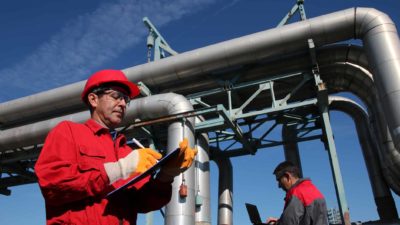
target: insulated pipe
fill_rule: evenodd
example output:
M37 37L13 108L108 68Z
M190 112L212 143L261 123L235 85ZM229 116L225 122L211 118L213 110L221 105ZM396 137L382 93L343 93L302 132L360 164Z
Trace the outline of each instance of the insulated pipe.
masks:
M195 210L195 183L194 166L193 166L179 176L175 177L172 187L172 194L171 201L167 204L165 212L165 225L195 225L195 217L193 213ZM137 118L144 119L150 119L157 118L169 115L181 113L194 110L189 101L183 96L172 93L166 93L137 99L131 102L130 109L125 118L124 122L127 124ZM168 142L167 153L179 147L179 142L183 140L183 138L188 138L189 143L193 149L194 147L194 125L195 120L192 116L181 121L171 123L168 127ZM180 185L184 182L187 186L187 196L182 198L179 194Z
M399 191L400 178L399 174L400 168L400 162L399 151L394 148L390 134L385 136L387 129L387 124L382 111L373 80L372 75L368 70L368 62L361 48L354 46L336 46L338 45L320 49L317 53L320 70L322 79L327 83L329 92L334 92L348 91L358 96L368 107L370 118L370 122L377 136L374 136L381 147L379 153L382 160L382 165L386 180L392 189L399 195ZM292 71L306 70L310 65L307 55L297 55L293 58L285 59L270 63L274 66L269 66L262 69L272 73L280 72L278 68L285 68Z
M368 124L368 116L361 106L349 99L337 96L331 97L330 95L329 100L330 104L329 106L330 110L335 110L343 112L349 115L354 121L356 126L358 137L361 147L369 177L372 190L380 219L386 220L399 219L393 197L387 184L385 181L382 173L378 155L378 149L376 143L372 137Z
M142 81L148 85L153 86L199 75L217 70L256 62L260 60L307 49L307 40L312 38L317 47L354 38L362 39L367 51L368 58L373 71L390 129L396 148L400 146L400 70L400 45L395 25L387 15L374 9L366 8L352 8L299 22L290 24L277 28L249 35L166 58L153 62L129 68L124 70L130 80L135 82ZM78 94L82 89L84 81L80 82L27 97L14 100L0 104L0 123L5 125L15 123L24 118L26 123L31 118L43 117L83 107L79 102Z
M382 163L382 169L386 180L392 189L396 194L400 196L400 176L398 176L399 170L398 170L400 162L400 160L399 162L400 156L397 150L394 148L393 144L394 143L389 141L382 146L381 149L384 149L380 155L381 158L383 162Z
M225 68L235 65L240 65L284 53L288 53L307 48L307 39L312 38L317 46L328 44L353 38L358 38L362 39L367 50L367 55L372 68L386 115L392 136L395 141L395 146L400 147L400 64L400 45L395 25L387 15L374 9L362 8L354 8L333 13L258 33L185 53L159 61L160 63L151 63L130 68L125 71L129 77L133 77L137 80L141 80L150 85L167 82L165 80L177 80L185 77L212 71L216 69Z
M63 115L63 112L71 113L84 110L85 106L80 99L80 94L84 87L86 81L83 81L71 84L42 92L17 99L6 102L0 104L0 126L14 126L14 124L21 125L21 124L32 123L32 121L44 120L55 115Z
M195 163L196 187L195 185L196 195L196 202L195 225L211 225L211 212L210 189L210 171L209 148L209 141L207 133L196 134L196 145L198 152L196 157L197 159ZM195 122L197 123L202 121L200 118L196 117Z
M0 139L0 152L21 147L24 147L43 143L46 136L49 131L60 122L64 120L68 120L81 123L90 118L90 114L88 110L86 111L72 114L64 116L46 120L8 129L1 132ZM137 118L142 120L156 118L172 114L178 113L184 109L191 108L186 106L189 102L182 96L170 93L146 97L132 100L128 108L127 108L125 117L120 126L125 126L132 123ZM154 104L151 102L157 102Z
M360 98L367 106L371 124L376 135L374 137L379 144L380 148L379 155L382 160L382 166L385 172L385 177L392 189L398 194L400 179L400 158L399 151L395 149L390 135L387 131L387 125L374 83L372 75L368 70L368 62L361 48L353 46L332 46L319 50L317 53L321 76L323 81L327 83L329 93L334 93L343 91L347 91L351 92ZM287 68L294 71L304 70L310 66L307 55L298 55L293 58L284 59L274 63L272 67L265 68L263 70L275 72L273 68Z
M195 225L195 216L193 212L195 211L195 180L194 167L190 167L188 170L179 176L175 177L174 181L172 185L172 194L171 201L167 204L165 212L165 225ZM175 136L171 135L168 135L168 151L170 151L177 148L180 141L185 137L189 139L189 143L194 144L194 127L187 124L183 125L179 121L170 125L169 124L168 133L176 134ZM183 183L187 185L187 197L181 197L179 193L180 187ZM192 125L195 123L189 123ZM194 148L193 144L191 147Z
M382 166L385 171L385 176L391 188L399 195L400 171L400 156L399 151L395 149L389 131L388 133L387 123L382 111L381 103L379 102L378 97L375 91L372 75L366 70L351 64L345 64L337 63L334 65L328 66L323 69L331 71L327 74L324 75L329 78L326 80L330 89L337 90L346 90L351 92L358 96L367 105L369 114L370 122L375 134L374 138L379 145L379 156L382 161ZM343 77L337 77L339 73Z
M341 91L346 90L354 93L358 96L368 105L370 116L377 115L379 119L371 119L371 124L375 127L375 131L380 137L384 132L385 126L373 125L379 121L384 121L383 116L378 113L382 108L375 105L380 103L377 99L374 86L372 79L372 75L362 67L368 67L368 62L360 48L352 46L334 46L319 50L317 54L320 64L321 74L324 80L327 79L330 86L328 90ZM39 137L41 132L36 132L44 123L35 123L35 126L29 125L11 130L3 131L0 137L0 151L7 150L7 146L10 148L15 148L32 144L37 144L38 139L45 137ZM386 144L385 151L381 155L383 163L386 179L389 183L391 188L398 194L400 189L398 184L400 177L395 174L399 171L399 166L400 158L398 153L391 142L390 135L385 138L380 138L380 143ZM273 63L274 67L285 68L291 67L294 70L304 69L308 67L309 62L306 57L296 57L295 63L291 60L281 60L285 63ZM47 124L45 129L50 129L53 125ZM26 132L31 129L34 132ZM354 64L356 64L363 66L361 67ZM57 122L53 122L55 125Z
M399 151L394 148L390 135L387 131L387 123L384 117L382 109L380 105L372 75L368 70L368 62L361 48L354 46L335 45L320 49L317 53L321 76L324 82L326 82L330 93L335 93L343 91L351 92L360 98L367 106L371 124L377 136L374 136L381 147L380 155L383 162L382 165L386 171L385 176L391 188L398 194L400 179L399 170L400 172L400 160ZM289 71L304 71L309 70L310 64L307 54L296 55L291 58L285 58L270 62L267 66L263 67L262 70L271 73L277 73L282 72L282 67Z
M375 202L380 219L397 219L398 216L395 204L389 188L382 174L378 154L378 148L372 137L368 124L368 116L361 106L349 99L343 97L333 96L329 96L329 109L343 112L351 116L355 123L359 140L366 165L374 197ZM297 161L301 160L298 154L298 144L292 140L290 145L284 145L285 155L286 159ZM290 129L286 128L282 133L289 136L295 136L295 129ZM305 114L308 112L306 111L301 111L296 113Z
M11 149L16 149L21 147L25 147L39 144L43 143L49 131L62 121L67 120L76 122L81 123L91 117L89 111L82 112L55 118L37 122L21 126L8 129L1 132L0 139L0 152L4 152Z
M218 167L219 171L218 192L219 196L218 201L218 214L217 225L233 225L233 177L232 164L229 158L221 158L221 157L214 160Z
M284 124L282 128L282 135L285 160L291 162L298 167L299 171L299 177L301 178L303 177L303 173L302 169L301 162L298 145L296 141L297 134L295 125L289 126L288 124Z

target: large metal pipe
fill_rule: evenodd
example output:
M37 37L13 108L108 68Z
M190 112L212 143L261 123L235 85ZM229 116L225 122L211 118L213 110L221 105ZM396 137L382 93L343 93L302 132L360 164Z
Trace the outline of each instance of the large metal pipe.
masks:
M288 124L284 124L282 128L282 136L285 159L285 160L291 162L299 168L299 175L301 179L303 176L303 172L301 164L300 154L299 151L298 144L296 141L297 133L295 125L289 126Z
M218 212L217 225L233 225L233 175L232 164L229 158L218 158L214 160L217 165L219 170L218 193L219 198L218 199Z
M369 177L370 182L374 197L375 202L380 219L386 220L397 219L398 216L394 200L390 191L389 187L385 181L381 168L381 165L379 159L379 153L377 144L371 133L373 133L369 127L368 115L360 105L353 101L347 98L336 96L329 96L329 109L343 112L349 115L354 120L356 127L358 136ZM286 160L289 160L295 163L300 163L300 157L298 151L298 145L295 141L296 129L284 126L282 132L284 140L288 142L288 143L284 145L285 156ZM296 111L301 115L305 115L310 112L304 111Z
M400 139L400 45L395 25L387 15L374 9L362 8L354 8L333 13L296 23L258 33L185 53L167 59L158 63L152 63L125 69L126 74L136 80L143 80L151 85L163 83L167 80L176 80L221 68L252 62L279 54L283 54L307 48L307 40L312 37L317 47L332 43L353 38L358 38L363 40L379 93L392 136L395 141L395 146L399 147Z
M368 62L363 51L359 48L352 46L336 46L324 49L317 52L321 68L321 74L328 83L330 91L336 92L346 90L352 92L361 98L367 105L371 120L372 127L376 127L375 132L378 137L383 135L387 127L380 125L375 125L381 120L380 124L385 124L377 96L371 74L364 67L368 68ZM0 137L0 149L4 150L32 144L37 144L39 140L45 136L39 137L44 132L36 132L42 129L48 129L54 126L57 121L70 118L72 116L67 116L63 118L54 119L44 123L38 123L4 131ZM386 146L382 151L381 157L383 161L382 165L386 175L386 179L389 183L391 188L398 194L400 189L398 183L400 183L400 176L397 175L400 162L398 151L394 148L389 135L385 137L379 138L379 143ZM296 61L290 60L283 60L284 64L274 63L277 67L282 68L293 67L295 64L294 70L300 70L308 67L307 57L295 57Z
M393 139L397 148L400 144L400 70L400 45L395 25L387 15L374 9L366 8L352 8L261 32L180 54L157 61L125 69L124 71L132 82L142 81L151 86L163 84L181 79L199 75L219 69L255 62L263 59L306 49L308 39L312 38L317 47L354 38L362 39L367 51L368 57L378 88ZM70 85L23 98L10 101L0 104L0 122L4 125L21 122L22 118L26 119L43 117L83 107L79 102L79 92L82 88L83 81Z
M382 161L382 165L385 172L386 179L393 190L398 194L400 179L399 170L400 172L400 162L399 151L395 149L390 135L387 131L387 123L384 117L383 111L378 96L372 74L369 72L368 61L364 52L361 48L354 46L331 46L327 48L320 49L317 53L320 70L323 81L327 83L328 89L330 93L335 93L345 91L351 92L357 96L367 105L370 122L375 134L374 139L379 143L380 151L379 151ZM311 65L306 55L296 55L295 57L277 61L272 63L273 67L263 68L267 71L277 72L276 68L286 68L292 71L297 71L306 70Z
M1 131L0 140L0 152L21 147L29 146L43 143L46 136L50 129L51 129L60 122L64 120L69 120L77 122L83 122L89 118L90 118L90 114L88 110L87 111L75 113L64 116L46 120L8 129ZM127 110L126 116L120 126L125 126L132 123L137 118L142 120L156 118L180 112L181 108L188 108L184 106L189 102L182 96L171 93L168 93L132 100ZM192 118L189 122L191 122Z
M362 107L355 102L347 98L335 96L329 97L330 104L329 109L343 112L349 115L354 121L356 126L358 137L361 147L369 177L372 190L380 219L386 220L399 219L393 197L381 171L381 166L379 160L378 149L377 144L372 137L374 136L369 128L368 116Z
M205 132L200 134L196 134L196 140L198 152L197 157L195 169L196 179L196 202L195 225L211 225L211 211L210 188L210 170L209 147L209 141L208 136ZM196 123L202 121L200 118L196 117Z
M75 83L28 96L6 102L0 104L0 127L3 126L7 127L24 124L47 119L51 117L55 117L84 110L85 106L80 100L80 94L84 86L86 81L80 81L82 82Z
M390 133L388 132L387 123L382 110L381 103L378 99L378 97L374 87L372 76L369 72L358 65L355 65L347 63L337 63L324 69L332 71L328 74L324 75L332 79L327 81L330 89L337 90L347 90L357 95L367 106L371 125L370 127L376 135L374 135L374 140L378 143L379 149L378 153L382 162L382 169L384 169L386 178L391 188L399 195L400 172L399 174L400 166L400 155L398 150L394 146ZM340 73L341 77L337 77Z

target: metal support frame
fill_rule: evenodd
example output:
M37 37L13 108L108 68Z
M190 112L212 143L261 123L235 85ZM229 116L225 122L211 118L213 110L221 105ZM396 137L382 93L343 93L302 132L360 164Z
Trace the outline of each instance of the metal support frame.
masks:
M143 21L145 25L149 30L149 34L147 39L148 55L147 53L148 62L150 62L151 54L151 49L155 49L154 50L153 60L155 61L166 57L165 51L171 55L174 55L179 54L171 48L167 42L158 31L156 28L147 17L143 17Z
M23 184L28 184L37 182L36 176L33 171L33 167L35 163L40 152L41 146L34 146L29 148L21 148L7 151L0 154L0 194L7 195L11 195L11 190L7 187L17 186ZM7 176L3 176L4 173Z
M136 122L128 127L131 128L147 126L159 123L166 123L182 119L187 117L202 116L209 118L204 121L196 124L195 131L201 133L210 132L210 142L219 146L224 142L226 147L219 154L228 157L250 154L255 154L258 148L262 148L276 146L283 144L281 140L275 140L267 139L268 135L282 123L296 123L302 125L302 135L297 141L303 141L321 138L321 135L308 135L313 131L321 129L317 126L308 126L316 122L317 118L309 118L295 114L296 108L312 107L317 104L317 99L311 99L298 102L287 103L289 99L308 82L312 81L313 76L306 73L295 73L278 75L269 79L255 81L226 86L208 91L194 94L187 97L196 108L194 111L177 114L147 121ZM303 77L298 84L282 99L276 99L274 92L274 82L278 82L283 79L291 78L297 76ZM247 106L263 91L270 91L271 99L272 104L260 110L244 112ZM232 93L245 88L253 88L255 87L259 88L237 108L232 108ZM221 104L211 106L203 100L206 96L225 93L228 109ZM254 137L253 134L258 128L270 121L276 121L268 130L264 128L260 137ZM250 127L245 133L244 130L246 126ZM237 144L241 144L241 147L237 148Z
M282 26L288 23L288 22L297 11L299 11L301 20L306 20L306 15L304 5L304 0L297 0L295 5L292 8L285 16L277 26L278 27Z
M344 186L339 163L338 159L331 126L329 116L329 112L328 91L325 85L320 76L319 69L316 56L316 52L314 43L312 39L309 39L308 42L310 52L310 56L312 64L312 72L314 76L315 84L317 88L317 93L318 107L320 112L323 131L325 142L325 147L328 151L330 163L334 181L336 194L341 215L341 218L345 225L350 225L349 211L345 194Z

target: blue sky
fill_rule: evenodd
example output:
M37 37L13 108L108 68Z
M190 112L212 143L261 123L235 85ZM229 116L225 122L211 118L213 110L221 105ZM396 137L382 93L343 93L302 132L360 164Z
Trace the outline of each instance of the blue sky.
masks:
M38 1L15 0L3 1L0 10L0 27L1 31L0 54L0 102L3 102L85 79L94 71L106 68L122 69L146 62L146 43L147 29L142 22L143 16L148 16L172 47L179 53L275 27L294 4L294 0L273 1L269 0L155 0L151 1L129 0L68 0L64 1L44 0ZM244 202L251 202L257 204L263 218L270 216L279 216L283 206L284 193L278 189L274 178L271 174L273 169L284 158L281 146L259 151L256 156L247 156L232 159L234 171L234 224L250 224L244 206ZM350 118L342 113L333 112L331 117L350 213L352 221L360 220L365 221L377 219L372 193L353 123ZM11 197L0 196L0 224L45 224L44 204L37 184L12 187ZM318 141L300 144L304 174L312 179L325 195L329 207L337 207L328 158L322 144ZM372 7L387 13L395 22L399 30L400 18L400 2L393 0L353 0L338 0L334 1L310 0L305 2L306 13L309 18L352 7ZM216 224L217 214L217 167L211 162L212 224ZM163 224L157 211L154 224ZM400 197L394 196L399 209ZM144 224L144 220L141 216L138 224Z

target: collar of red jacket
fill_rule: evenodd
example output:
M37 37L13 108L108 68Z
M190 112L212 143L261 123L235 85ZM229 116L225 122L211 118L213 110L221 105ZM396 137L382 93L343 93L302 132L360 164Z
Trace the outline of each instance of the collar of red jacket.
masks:
M296 183L291 186L287 192L291 192L291 190L292 190L296 187L300 185L301 183L306 182L311 182L311 179L309 178L299 178Z
M108 134L109 130L109 129L102 126L94 120L92 119L90 119L85 122L85 125L91 129L94 134L98 134L103 132L107 132Z

